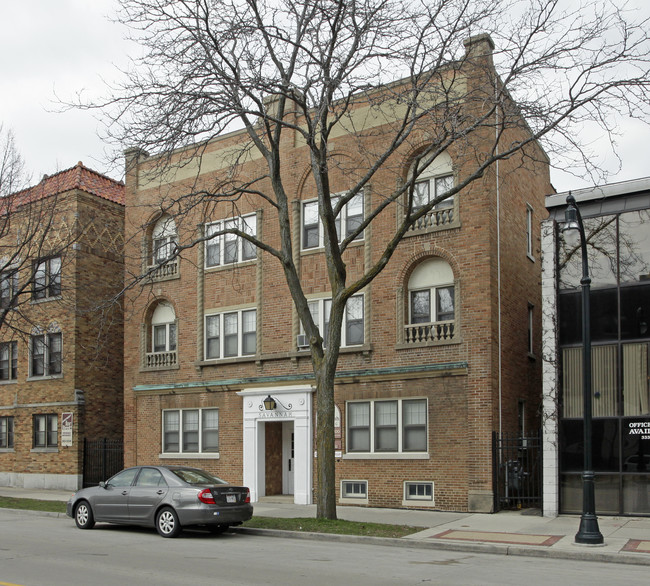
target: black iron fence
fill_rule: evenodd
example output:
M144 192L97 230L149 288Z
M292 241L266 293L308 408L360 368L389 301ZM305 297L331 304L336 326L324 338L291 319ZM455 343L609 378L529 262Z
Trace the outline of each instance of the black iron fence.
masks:
M123 465L123 454L124 448L122 439L109 439L105 438L90 440L86 438L84 441L83 486L85 487L98 485L102 481L107 479L122 469Z
M523 437L516 433L512 434L493 432L493 440L494 508L495 512L505 509L542 508L542 449L541 434Z

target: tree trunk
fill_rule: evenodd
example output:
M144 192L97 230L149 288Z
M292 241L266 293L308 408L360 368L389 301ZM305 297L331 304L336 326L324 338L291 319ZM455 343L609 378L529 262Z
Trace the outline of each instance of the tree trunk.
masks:
M317 453L317 490L316 494L317 518L321 519L336 519L336 486L334 440L334 374L335 370L328 367L327 361L323 360L322 366L316 371L317 435L316 439Z

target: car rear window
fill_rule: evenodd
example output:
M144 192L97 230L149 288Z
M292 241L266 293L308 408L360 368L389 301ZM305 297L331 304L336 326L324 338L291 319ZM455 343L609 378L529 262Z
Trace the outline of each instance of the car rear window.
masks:
M178 468L170 470L182 480L187 483L200 485L205 484L227 484L227 482L223 480L211 475L204 471L195 469Z

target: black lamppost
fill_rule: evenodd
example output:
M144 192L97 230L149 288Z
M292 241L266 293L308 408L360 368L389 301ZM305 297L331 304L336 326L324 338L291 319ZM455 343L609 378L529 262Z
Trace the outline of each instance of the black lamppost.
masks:
M584 449L584 468L582 477L583 485L583 509L579 529L575 536L575 542L581 544L603 544L603 536L599 529L595 508L594 474L592 462L592 389L591 352L590 321L590 286L591 280L589 273L586 238L582 218L574 197L569 192L566 203L564 232L578 230L579 234L582 260L582 276L581 280L582 294L582 327L583 349L582 363L583 387Z

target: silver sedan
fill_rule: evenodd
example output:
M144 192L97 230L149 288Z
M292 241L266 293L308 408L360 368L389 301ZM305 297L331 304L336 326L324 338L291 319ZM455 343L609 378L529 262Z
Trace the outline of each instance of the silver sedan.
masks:
M98 486L79 490L67 502L67 515L73 518L80 529L91 529L96 522L103 522L154 527L162 537L175 537L187 526L202 526L216 533L224 532L229 526L238 525L252 517L253 510L248 487L234 486L200 469L180 466L136 466L122 471Z

